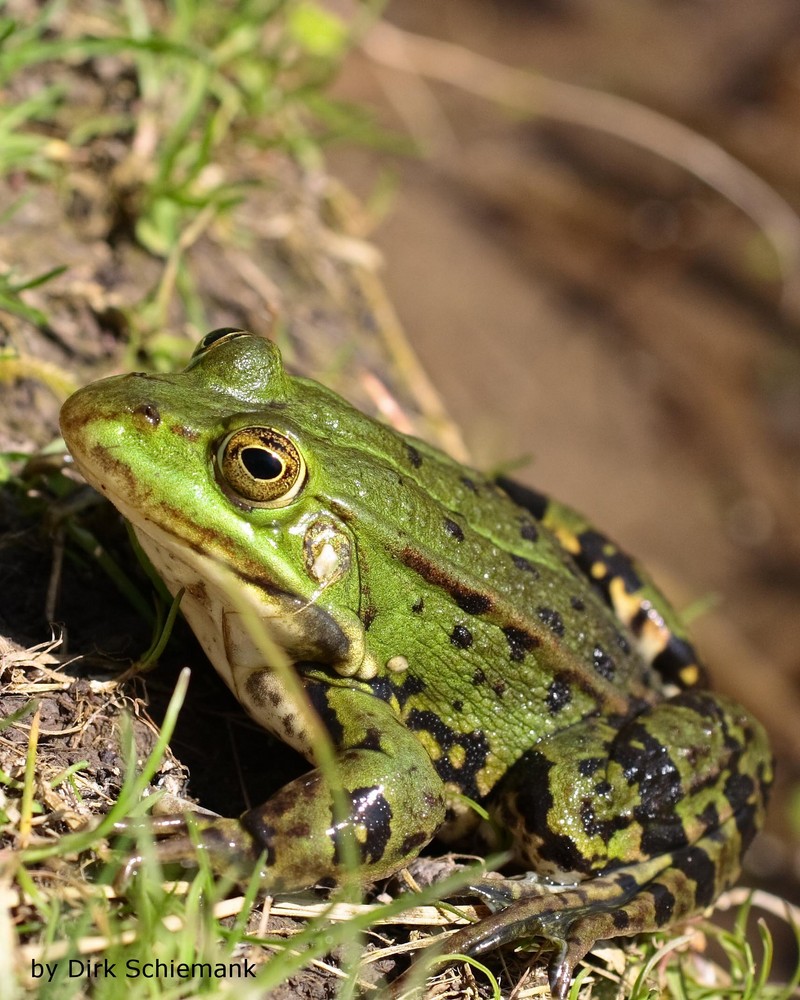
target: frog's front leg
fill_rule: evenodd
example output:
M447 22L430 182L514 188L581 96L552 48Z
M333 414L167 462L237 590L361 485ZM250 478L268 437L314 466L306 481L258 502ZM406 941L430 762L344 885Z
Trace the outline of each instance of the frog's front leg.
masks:
M565 888L530 885L518 892L511 881L495 895L501 905L512 895L525 896L476 925L463 929L447 941L448 950L477 955L519 937L543 936L560 946L550 970L552 994L562 998L568 989L574 964L600 939L657 930L707 907L738 875L742 855L763 820L766 796L772 775L772 759L763 727L734 702L709 692L687 691L649 708L627 721L596 717L585 720L536 745L517 762L499 787L491 810L511 832L521 861ZM492 902L492 883L486 881L475 889Z
M402 725L387 703L352 687L317 683L313 702L323 707L324 720L336 749L336 773L348 808L346 817L337 815L331 790L319 767L284 786L262 805L245 812L239 819L199 820L196 824L200 846L208 853L214 870L249 874L261 853L267 854L261 883L268 892L293 891L323 880L337 880L342 873L342 836L349 827L358 853L360 875L365 882L389 875L409 861L433 838L444 817L444 786L418 739ZM177 838L159 843L161 861L186 860L194 851L187 838Z

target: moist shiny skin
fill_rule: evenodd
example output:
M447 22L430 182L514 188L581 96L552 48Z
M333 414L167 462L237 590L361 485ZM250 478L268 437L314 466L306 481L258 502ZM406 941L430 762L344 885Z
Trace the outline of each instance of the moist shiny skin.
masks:
M65 440L85 478L121 510L172 594L185 589L181 608L216 668L252 718L315 762L315 742L299 699L308 699L330 735L364 879L384 878L412 860L434 836L455 841L480 823L459 793L482 804L510 837L517 861L562 891L509 881L478 890L501 909L448 941L448 950L480 953L522 934L543 936L557 943L549 975L555 996L566 996L574 965L598 939L658 929L706 907L738 877L741 855L761 824L773 767L764 729L741 706L703 688L704 673L676 616L645 572L577 513L513 482L493 481L422 442L383 427L316 382L288 375L272 342L225 329L204 337L185 371L169 375L129 374L92 383L69 398L60 417ZM340 876L341 854L331 790L316 768L237 820L203 821L200 836L216 867L250 869L265 851L263 885L270 892L298 889ZM300 686L289 683L253 630L243 603L257 615L296 671ZM183 857L193 850L187 837L163 844L163 856Z

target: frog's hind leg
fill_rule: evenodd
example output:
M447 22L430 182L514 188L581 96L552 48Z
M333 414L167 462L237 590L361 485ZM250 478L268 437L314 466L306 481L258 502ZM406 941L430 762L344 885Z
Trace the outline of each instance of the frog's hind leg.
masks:
M714 831L691 846L674 852L670 857L668 866L660 875L638 887L628 901L611 909L584 913L572 922L559 950L550 963L549 976L554 997L566 995L575 965L598 940L661 930L709 907L720 894L732 886L739 874L741 857L752 835L750 810L746 806ZM636 881L637 874L635 865L615 873L618 879L621 875Z
M541 937L557 945L548 969L552 996L559 1000L567 995L575 966L599 940L660 930L708 907L736 878L750 817L747 806L737 815L731 816L723 825L694 844L668 855L625 866L585 884L559 890L555 887L515 882L502 883L498 893L490 878L471 888L491 906L499 899L507 901L507 886L518 898L488 918L457 932L447 940L447 950L476 957L515 940Z
M511 881L496 891L497 897L529 895L476 926L459 932L447 947L478 954L523 934L557 941L561 948L550 970L555 996L565 996L573 965L598 939L655 930L703 909L738 876L741 856L763 820L766 792L771 780L771 757L764 729L735 703L718 695L694 690L681 693L626 720L597 717L586 719L533 746L510 770L490 807L514 838L520 861L554 883L574 883L565 889L535 887L515 892ZM488 882L478 887L479 894L492 901Z

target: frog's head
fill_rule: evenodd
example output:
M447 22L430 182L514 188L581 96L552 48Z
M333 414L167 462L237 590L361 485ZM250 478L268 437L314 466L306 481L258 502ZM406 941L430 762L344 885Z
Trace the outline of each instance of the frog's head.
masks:
M372 670L365 662L363 626L358 619L359 587L356 548L347 505L331 493L326 439L348 421L349 406L315 383L286 375L277 346L264 339L226 328L203 338L185 371L174 374L128 374L91 383L69 398L61 411L61 428L66 442L85 478L131 522L143 548L173 593L185 587L183 610L217 665L231 655L210 649L237 613L236 604L217 583L222 570L240 591L248 588L265 618L271 618L279 642L296 658L322 660L342 673L368 675Z

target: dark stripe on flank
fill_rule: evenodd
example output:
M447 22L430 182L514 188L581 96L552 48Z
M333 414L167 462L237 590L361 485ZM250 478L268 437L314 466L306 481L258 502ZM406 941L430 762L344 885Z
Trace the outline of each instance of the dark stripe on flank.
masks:
M490 610L492 605L490 598L485 594L464 586L437 565L424 557L415 549L408 547L399 551L399 557L403 563L428 582L448 593L460 609L471 615L484 614Z

